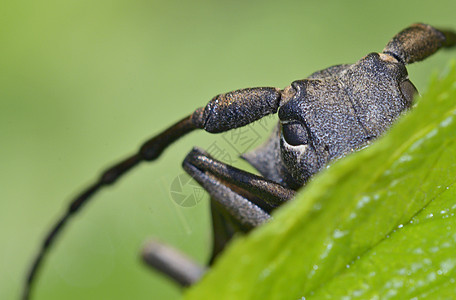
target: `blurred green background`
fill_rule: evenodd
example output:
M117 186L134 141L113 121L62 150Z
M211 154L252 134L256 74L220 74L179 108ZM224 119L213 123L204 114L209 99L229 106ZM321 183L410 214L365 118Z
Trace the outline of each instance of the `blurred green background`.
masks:
M58 1L1 1L0 6L0 249L0 299L18 299L26 270L48 229L62 213L73 195L93 180L103 168L137 149L140 142L201 106L218 93L250 86L284 86L317 70L335 64L353 62L372 51L379 51L395 33L414 22L425 22L438 26L455 28L456 1L279 1L146 1L142 0ZM210 234L207 197L195 205L184 207L175 203L170 196L170 185L182 172L180 163L194 144L207 149L215 141L233 156L237 153L225 144L222 135L213 136L203 133L193 133L168 150L159 162L139 167L116 186L105 190L74 219L48 257L35 287L34 299L174 299L180 294L179 289L141 264L139 257L140 249L148 237L156 237L181 249L204 264L209 254ZM409 67L410 77L420 91L424 91L432 73L441 71L456 52L442 52L426 61ZM239 160L235 165L246 168Z

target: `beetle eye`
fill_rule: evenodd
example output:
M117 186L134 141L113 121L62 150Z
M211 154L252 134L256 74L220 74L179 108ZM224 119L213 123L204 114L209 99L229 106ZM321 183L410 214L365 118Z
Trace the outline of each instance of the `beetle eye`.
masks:
M282 133L285 140L289 145L297 146L299 145L308 144L308 135L307 131L303 125L304 124L302 124L298 122L292 122L290 123L283 123L282 126Z
M410 80L406 80L400 83L400 89L408 104L411 104L413 100L413 98L418 92L414 85L412 84Z

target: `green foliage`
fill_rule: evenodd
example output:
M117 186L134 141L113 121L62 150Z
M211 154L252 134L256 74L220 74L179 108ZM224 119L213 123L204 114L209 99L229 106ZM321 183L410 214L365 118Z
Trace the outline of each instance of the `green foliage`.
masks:
M306 299L377 298L447 297L456 294L456 218L456 191L454 187L456 175L456 69L455 64L443 79L434 79L428 91L418 102L417 107L398 122L390 132L370 147L335 163L309 183L298 195L296 199L285 206L274 215L275 220L253 232L248 236L237 239L220 259L199 285L189 290L186 295L188 299L257 299Z

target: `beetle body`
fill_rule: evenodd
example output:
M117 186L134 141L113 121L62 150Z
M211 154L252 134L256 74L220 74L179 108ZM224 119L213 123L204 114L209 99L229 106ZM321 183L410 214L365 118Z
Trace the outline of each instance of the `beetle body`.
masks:
M452 47L456 45L456 32L440 30L426 24L414 24L397 34L386 46L382 53L371 53L352 64L337 65L314 73L305 79L295 81L284 89L269 87L248 88L217 95L204 107L200 108L144 143L137 152L104 171L97 181L81 192L71 203L67 211L48 233L26 279L23 298L28 299L31 287L45 255L71 217L102 188L113 184L126 173L142 162L156 160L167 147L183 136L197 129L202 129L211 133L223 132L249 124L268 115L278 113L279 122L266 144L242 156L263 175L256 175L233 167L215 159L200 149L193 149L183 161L183 168L210 194L214 237L212 262L234 235L239 232L247 232L269 220L271 211L293 198L296 190L303 186L312 176L334 160L366 146L374 139L383 134L400 115L411 106L416 89L408 79L406 65L424 59L442 47ZM193 263L186 257L160 243L153 242L144 249L143 256L148 264L166 274L183 286L191 285L202 277L206 269Z

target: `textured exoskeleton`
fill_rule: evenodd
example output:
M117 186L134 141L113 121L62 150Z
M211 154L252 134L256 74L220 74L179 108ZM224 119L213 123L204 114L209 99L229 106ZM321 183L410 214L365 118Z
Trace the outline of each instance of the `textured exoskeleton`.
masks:
M417 92L407 75L406 65L424 59L443 47L453 47L456 43L456 32L440 30L424 24L414 24L397 34L386 46L382 53L370 53L355 63L334 66L314 73L305 79L295 81L283 89L268 87L242 89L216 96L204 107L199 109L143 144L137 153L105 171L98 181L81 193L71 204L68 210L48 234L27 278L23 299L28 298L33 280L45 254L69 218L102 187L113 183L120 177L142 161L152 161L159 157L165 148L182 136L196 129L203 129L211 133L222 132L247 125L267 115L277 113L280 120L267 142L255 150L242 155L262 176L249 173L215 160L202 150L195 148L188 154L183 163L184 169L207 190L211 197L211 209L214 232L213 253L210 264L236 232L246 232L270 219L270 212L293 197L295 191L304 185L310 177L334 160L366 146L373 140L383 134L398 117L412 105L414 96ZM204 269L176 251L158 242L151 242L144 250L144 259L150 265L160 270L184 286L192 284L204 274Z

